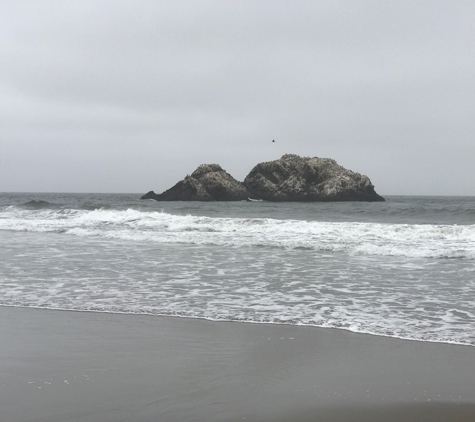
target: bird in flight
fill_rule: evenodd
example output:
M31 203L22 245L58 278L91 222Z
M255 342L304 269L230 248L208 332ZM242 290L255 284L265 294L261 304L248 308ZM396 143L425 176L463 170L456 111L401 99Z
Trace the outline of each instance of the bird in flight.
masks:
M275 140L272 140L272 142L275 142Z

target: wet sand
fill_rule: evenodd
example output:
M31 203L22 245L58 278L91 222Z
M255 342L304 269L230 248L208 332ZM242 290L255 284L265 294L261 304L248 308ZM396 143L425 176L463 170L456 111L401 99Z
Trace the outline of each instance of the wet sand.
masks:
M306 327L217 322L179 318L57 311L35 309L0 307L0 420L11 422L141 422L284 421L405 421L475 421L475 347L408 341L351 333L347 331Z

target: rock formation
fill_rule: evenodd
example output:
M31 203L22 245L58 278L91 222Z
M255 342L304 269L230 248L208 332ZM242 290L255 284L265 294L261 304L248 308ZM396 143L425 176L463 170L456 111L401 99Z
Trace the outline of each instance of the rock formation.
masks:
M368 177L344 168L331 159L314 157L302 157L288 153L277 160L256 165L246 177L243 183L238 181L216 164L202 164L191 174L166 191L158 195L151 191L144 195L142 199L153 199L161 201L236 201L250 199L261 199L269 201L385 201L382 197L375 192L374 187Z
M334 159L302 157L288 153L277 160L256 165L246 177L243 183L255 197L270 201L385 201L382 197L375 192L374 187L368 177L343 168Z
M154 199L160 201L234 201L247 200L251 194L244 186L242 182L237 181L217 164L201 164L191 175L188 175L171 188L158 195L151 191L144 195L141 199Z

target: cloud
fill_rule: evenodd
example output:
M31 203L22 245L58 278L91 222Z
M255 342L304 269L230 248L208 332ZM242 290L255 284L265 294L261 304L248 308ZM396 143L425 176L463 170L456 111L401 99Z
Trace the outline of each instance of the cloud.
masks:
M217 162L241 180L256 162L274 159L287 152L313 156L327 156L356 171L368 174L382 194L472 194L475 176L466 157L475 153L474 126L475 6L470 2L328 1L291 3L287 1L189 2L142 1L2 2L0 13L0 140L4 159L0 169L0 190L131 191L163 190L204 162Z

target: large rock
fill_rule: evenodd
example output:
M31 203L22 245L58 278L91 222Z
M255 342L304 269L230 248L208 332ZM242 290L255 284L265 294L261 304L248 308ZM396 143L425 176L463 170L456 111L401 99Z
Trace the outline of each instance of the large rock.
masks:
M250 198L274 201L385 201L382 197L375 192L374 187L368 177L344 168L331 159L314 157L302 157L290 154L286 154L277 160L256 165L246 177L243 183L238 181L216 164L202 164L191 174L166 191L158 195L151 191L141 197L144 199L153 199L161 201L234 201L245 200Z
M382 197L375 192L374 187L368 177L343 168L334 159L302 157L291 154L287 154L275 161L260 163L254 167L244 180L244 184L254 197L270 201L385 201Z
M143 199L154 199L160 201L232 201L247 200L250 194L243 184L235 179L217 164L202 164L190 175L188 175L171 188L158 195L151 191L141 197Z

